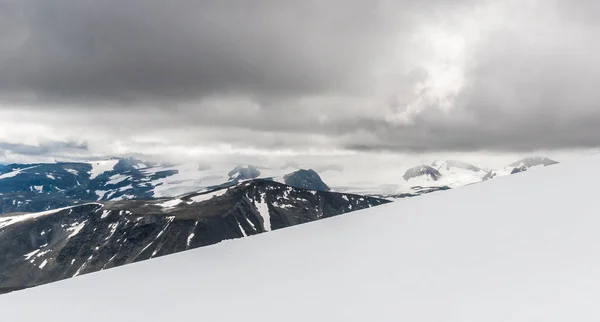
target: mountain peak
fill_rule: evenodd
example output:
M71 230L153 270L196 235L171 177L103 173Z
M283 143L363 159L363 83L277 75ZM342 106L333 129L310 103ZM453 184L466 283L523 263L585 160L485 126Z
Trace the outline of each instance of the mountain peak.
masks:
M443 176L438 170L430 166L426 165L422 165L420 166L414 167L407 170L402 178L407 181L411 179L419 177L424 176L428 179L433 179L431 180L436 181Z
M531 157L527 157L517 161L509 165L511 167L520 167L524 166L528 168L536 166L547 166L557 164L558 162L543 156L533 156Z
M228 173L230 180L236 181L249 180L258 178L261 174L260 170L256 166L250 165L238 165Z
M304 189L322 191L329 191L330 189L323 181L317 172L311 169L301 169L291 173L284 176L284 183L293 187Z

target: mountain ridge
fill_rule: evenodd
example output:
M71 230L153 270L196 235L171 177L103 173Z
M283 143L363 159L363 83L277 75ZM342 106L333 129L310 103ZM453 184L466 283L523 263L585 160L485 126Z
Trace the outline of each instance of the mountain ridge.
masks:
M0 288L7 289L29 287L195 248L210 245L229 239L245 237L339 215L356 210L378 206L389 201L356 195L300 189L272 181L259 179L242 183L232 187L186 194L176 198L165 198L150 200L127 200L92 202L69 206L40 213L6 214L0 216Z

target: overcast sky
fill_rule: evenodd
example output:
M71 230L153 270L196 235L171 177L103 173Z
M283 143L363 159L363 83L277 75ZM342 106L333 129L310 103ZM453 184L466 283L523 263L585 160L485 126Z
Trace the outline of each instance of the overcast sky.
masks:
M170 0L0 0L0 162L78 158L127 154L176 160L214 156L282 156L293 157L394 154L403 155L459 154L514 155L545 151L587 151L600 145L600 3L596 0L481 0L474 1L336 0L271 1L267 0Z

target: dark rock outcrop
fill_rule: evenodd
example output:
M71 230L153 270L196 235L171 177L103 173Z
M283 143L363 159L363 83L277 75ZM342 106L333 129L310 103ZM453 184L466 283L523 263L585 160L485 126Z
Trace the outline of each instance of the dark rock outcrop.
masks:
M442 175L439 171L431 167L426 165L422 165L422 166L413 167L413 168L407 170L404 175L403 178L407 181L415 178L424 176L435 181L437 181Z
M318 173L311 169L307 170L301 169L285 176L284 179L285 184L294 187L302 189L306 189L320 191L330 191L330 188L326 185L318 174Z

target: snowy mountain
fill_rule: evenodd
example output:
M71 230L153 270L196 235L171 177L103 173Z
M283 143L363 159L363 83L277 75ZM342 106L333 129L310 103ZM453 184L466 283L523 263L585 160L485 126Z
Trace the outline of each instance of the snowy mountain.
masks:
M519 167L524 166L528 168L530 168L540 166L544 167L547 166L558 164L559 163L555 161L545 157L536 156L538 157L530 157L522 159L510 165L512 167Z
M27 193L53 195L54 199L59 199L59 195L69 199L92 200L115 200L133 198L147 198L153 196L154 183L173 173L166 172L158 173L151 176L144 175L141 169L150 167L131 159L114 159L84 163L56 163L34 164L14 164L0 170L0 194L19 193Z
M233 186L241 182L258 178L270 179L296 187L324 191L330 190L315 171L302 169L292 173L285 173L264 169L264 173L257 167L250 165L237 166L233 168L215 167L204 167L197 164L169 165L153 164L131 159L114 159L109 160L79 163L15 164L0 168L0 213L13 212L28 212L43 211L87 201L96 201L146 199L172 197L202 189L213 189Z
M406 171L400 183L396 192L392 194L369 194L390 199L399 199L408 197L412 197L437 191L452 189L492 179L501 176L514 174L536 168L557 164L558 162L552 160L544 157L528 157L515 162L500 170L488 170L462 161L456 160L435 161L429 165L423 165L411 168Z
M444 176L452 176L456 182L463 184L467 184L479 181L490 172L471 164L462 161L452 160L447 160L445 161L436 161L432 163L432 167L436 169Z
M425 185L433 181L452 187L459 186L481 181L489 172L471 164L465 162L453 160L449 160L445 161L435 161L430 165L423 165L409 169L405 173L403 177L404 180L411 185L418 183L417 185Z
M348 212L380 205L388 201L354 195L332 193L299 189L267 180L256 180L214 191L188 194L180 197L156 200L129 200L87 203L38 213L18 214L7 214L0 217L0 289L5 291L33 286L83 274L212 244L228 239L244 237L338 215Z
M509 175L536 169L540 169L549 166L554 165L559 163L555 161L546 157L538 156L524 158L512 163L501 169L491 171L489 177L486 179L490 179L499 176Z
M545 157L528 157L513 163L507 167L512 168L511 174L515 174L521 172L527 171L531 169L538 168L542 168L548 166L557 164L558 162L552 160Z
M342 216L181 253L1 296L0 311L6 321L46 321L79 322L83 318L89 322L122 320L163 321L186 321L198 316L211 321L243 321L255 316L261 321L432 321L463 322L600 321L596 300L600 295L600 235L596 232L600 221L594 182L600 180L597 157L496 179L458 189L405 200ZM498 196L509 198L510 202L499 201Z
M385 198L392 200L413 197L438 191L459 187L478 182L484 181L490 172L471 164L465 162L453 160L438 161L433 162L429 165L422 165L408 169L400 180L394 193L382 194L368 194L370 195Z
M13 212L30 212L43 211L90 201L146 200L155 198L174 197L203 189L214 189L234 186L241 182L254 179L268 179L295 187L323 191L334 191L383 197L391 200L416 196L437 191L451 189L491 179L500 176L512 174L557 163L544 157L532 157L520 160L500 170L489 170L464 162L453 160L437 161L407 169L402 176L388 177L386 184L360 183L353 182L353 174L339 171L322 171L327 176L325 180L315 170L284 167L262 167L251 165L236 165L224 164L204 165L196 163L190 163L178 165L155 164L132 159L116 159L83 163L15 164L0 168L0 213ZM323 181L333 180L336 184L332 187Z
M407 170L402 178L406 181L417 180L421 179L423 181L438 181L442 177L441 173L437 170L429 166L425 165L421 165Z

